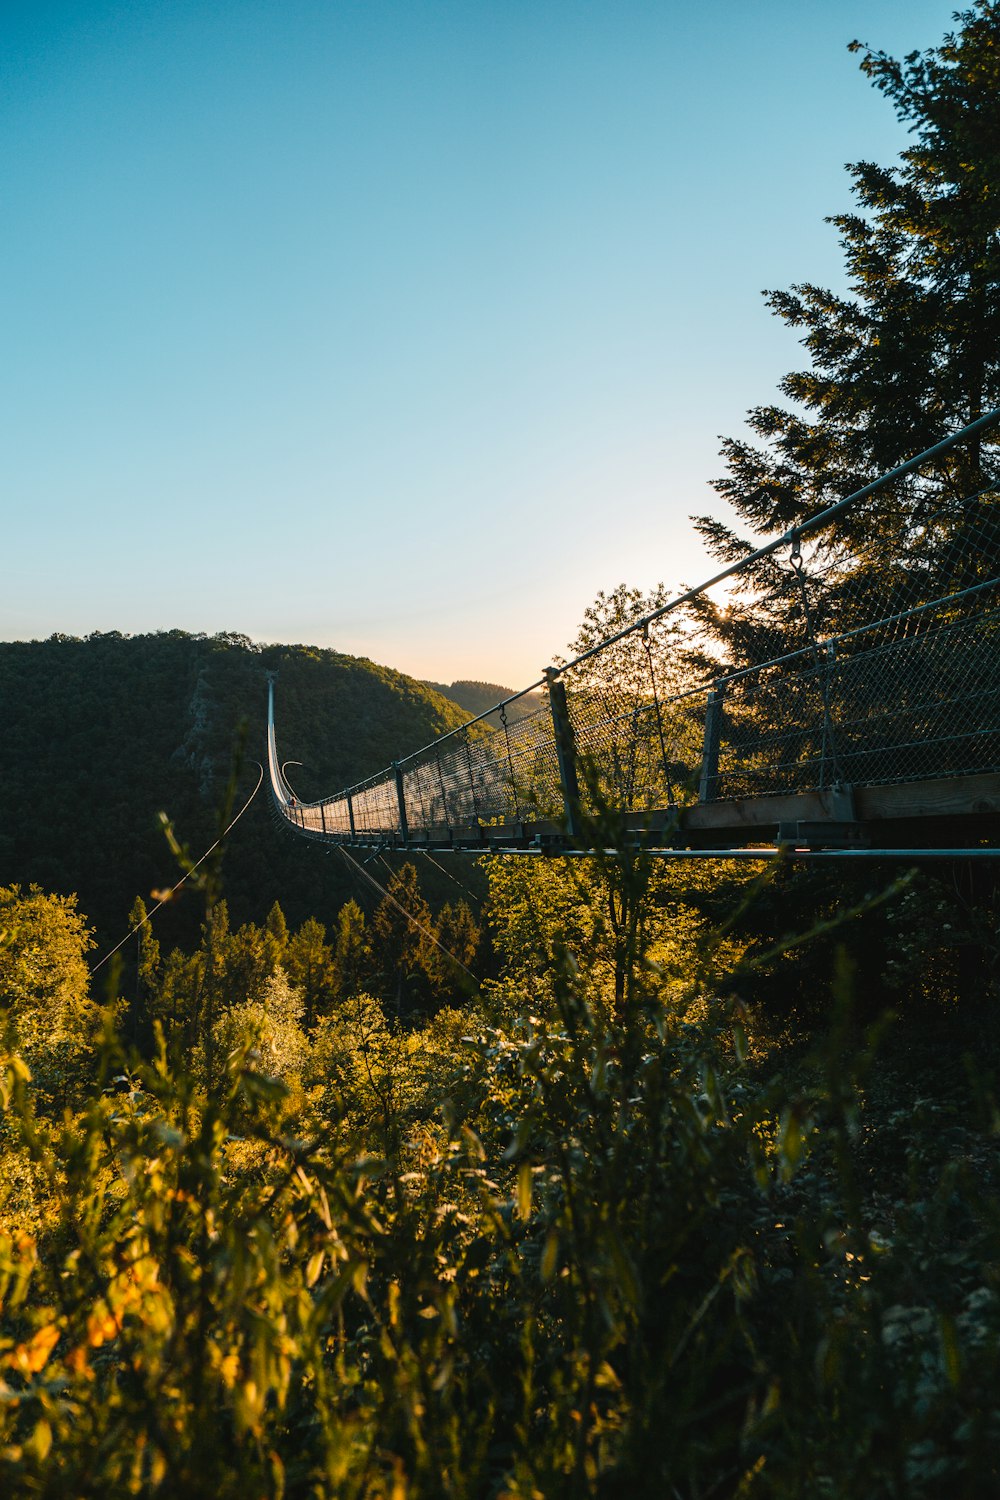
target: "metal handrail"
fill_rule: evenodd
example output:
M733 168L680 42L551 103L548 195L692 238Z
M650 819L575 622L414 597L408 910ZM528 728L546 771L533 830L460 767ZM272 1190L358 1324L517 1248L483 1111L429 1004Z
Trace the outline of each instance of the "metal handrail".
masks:
M557 680L615 644L648 629L650 625L786 547L796 547L800 539L827 526L846 510L974 436L1000 423L1000 408L988 413L760 547L721 570L695 588L689 589L641 616L563 664L548 668L542 677L445 733L390 766L333 794L305 804L296 800L296 810L322 809L380 787L390 787L401 799L406 770L434 751L440 756L441 747L541 688L549 688ZM274 732L273 678L269 683L268 756L272 794L280 812L289 817L293 793L285 781L277 757ZM785 664L812 653L815 646L808 646L732 672L720 672L713 680L718 688L726 688L749 676ZM835 644L917 615L943 602L935 600L822 639L822 644ZM674 704L701 695L712 680L706 677L696 686L671 696L665 702ZM996 579L971 586L948 598L963 599L996 585ZM304 825L304 817L293 820Z

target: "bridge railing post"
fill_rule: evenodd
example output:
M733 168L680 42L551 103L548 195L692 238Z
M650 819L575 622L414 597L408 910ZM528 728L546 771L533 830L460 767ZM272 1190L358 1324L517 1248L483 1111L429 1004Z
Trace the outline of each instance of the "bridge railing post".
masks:
M402 845L406 847L408 843L408 828L405 799L403 771L399 762L393 761L393 768L398 807L399 824Z
M833 681L838 668L836 641L827 640L821 654L819 644L815 647L817 658L820 662L820 681L823 715L823 729L820 776L821 788L827 784L827 768L829 764L835 788L844 785L844 778L840 762L837 736L832 707L832 693Z
M440 750L438 750L436 757L436 763L439 787L441 796L442 806L442 811L441 822L446 825L449 823L448 801L448 797L444 779Z
M575 737L569 714L565 685L559 678L556 669L549 667L545 672L552 718L558 771L568 832L573 839L580 838L580 802Z
M499 715L504 734L507 762L510 781L510 792L508 812L512 808L515 820L520 818L520 814L517 782L513 760L506 705L502 703L499 711Z
M469 789L472 812L472 820L478 827L479 823L479 810L478 799L476 793L475 780L470 741L466 739L464 745L469 784Z
M350 832L353 841L356 837L356 832L352 794L348 790L345 794L347 804Z
M718 681L713 686L707 698L704 732L701 772L699 787L699 801L704 803L716 800L719 780L719 765L725 686L724 682Z

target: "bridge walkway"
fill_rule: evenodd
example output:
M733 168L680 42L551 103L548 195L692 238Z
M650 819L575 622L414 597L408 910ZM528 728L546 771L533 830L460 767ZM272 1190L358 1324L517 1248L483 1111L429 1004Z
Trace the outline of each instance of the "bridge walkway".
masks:
M509 853L563 853L623 841L674 857L748 857L781 849L811 854L1000 853L1000 489L992 483L958 495L946 456L974 437L986 458L998 452L980 439L1000 422L998 409L648 614L628 623L573 660L550 667L538 681L464 725L336 794L303 805L285 779L276 749L273 680L269 688L268 767L273 808L283 823L308 840L354 847ZM727 601L741 592L753 602L741 615L742 640L725 631Z

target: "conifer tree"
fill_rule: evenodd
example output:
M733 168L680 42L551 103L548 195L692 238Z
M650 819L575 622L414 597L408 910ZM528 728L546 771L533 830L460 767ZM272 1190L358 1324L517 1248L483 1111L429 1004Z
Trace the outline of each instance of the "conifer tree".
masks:
M810 359L808 368L787 374L779 388L790 405L764 404L749 412L748 423L759 443L726 438L722 447L728 471L715 485L745 526L759 537L790 528L1000 405L1000 3L977 0L938 47L899 60L854 41L863 69L914 137L893 168L862 161L849 166L856 208L830 217L842 244L849 287L843 294L806 282L764 295L773 312L798 333ZM845 512L835 523L841 577L854 576L854 586L825 601L829 631L860 592L858 574L873 582L907 527L944 514L944 537L960 512L955 503L996 483L1000 436L995 430L937 461L931 473ZM796 590L765 564L756 575L772 593L772 610L735 606L713 622L738 659L768 651L760 631L780 629L796 611ZM695 522L713 553L734 561L757 545L716 519L704 516Z
M364 912L355 900L351 899L344 904L338 913L333 962L333 987L338 998L342 1000L358 994L364 987L364 981L371 977L372 957L367 931Z
M435 999L459 998L471 982L468 973L474 963L481 939L481 931L467 902L460 899L456 904L444 903L435 922L435 934L437 945L429 943L425 946L424 964Z
M381 970L384 996L397 1017L402 1013L408 1000L412 1002L417 992L426 987L426 956L429 943L427 934L432 928L431 909L420 891L416 868L408 862L395 872L386 889L386 894L375 911L373 925L375 956Z
M267 916L264 931L265 955L268 971L272 972L278 967L284 965L289 937L286 919L279 903L275 900Z
M259 999L268 980L277 971L279 964L274 955L268 935L253 923L246 923L230 935L226 943L223 962L224 972L224 992L227 1005L251 998Z
M715 485L739 518L734 528L708 516L695 522L713 554L727 563L748 556L762 541L791 528L1000 406L1000 2L975 0L937 47L896 59L857 41L849 48L911 136L893 167L864 160L848 166L855 206L828 219L840 234L847 284L841 292L807 282L764 294L769 307L799 336L809 362L779 383L784 402L756 406L747 417L753 440L725 439L726 473ZM700 614L727 665L758 664L876 619L888 619L1000 573L1000 428L994 428L839 515L807 561L808 584L796 578L783 551L747 570L743 589L722 608L702 601ZM942 886L963 892L966 928L972 917L991 928L1000 893L993 875L972 869L941 871ZM794 900L803 926L819 916L826 887L800 872L774 883L775 919L787 925ZM970 941L962 946L956 993L967 999L983 993L997 972L995 948ZM861 971L877 972L878 933L869 921L856 928ZM772 725L774 708L746 693L741 712ZM766 899L750 918L751 925L768 921Z
M288 941L285 958L285 968L290 982L299 989L303 998L303 1025L310 1030L317 1016L328 1009L334 986L333 971L333 951L326 941L326 929L317 919L309 917Z

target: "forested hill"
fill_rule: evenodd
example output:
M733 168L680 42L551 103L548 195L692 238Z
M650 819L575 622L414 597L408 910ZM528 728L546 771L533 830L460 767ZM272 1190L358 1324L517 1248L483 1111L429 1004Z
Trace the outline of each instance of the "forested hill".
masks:
M246 723L245 762L240 776L237 807L253 789L265 743L267 670L277 669L278 745L280 756L305 762L288 773L304 799L327 793L383 767L404 748L416 748L468 716L425 685L369 661L310 646L257 646L241 635L207 637L171 631L132 637L114 633L0 644L0 703L4 715L0 748L0 885L36 882L48 891L79 894L81 908L107 942L123 934L131 901L180 878L157 817L164 809L196 858L214 839L241 723ZM223 872L233 918L261 920L277 897L292 920L329 915L351 891L342 864L280 834L271 821L264 789L232 835ZM184 941L197 930L199 899L186 896L156 918L162 937Z
M424 686L456 703L465 710L467 716L477 716L494 707L497 703L511 695L512 689L502 685L483 681L459 680L448 685L430 681L425 682Z
M499 684L475 680L459 680L448 685L426 680L424 686L456 703L465 711L468 718L485 714L497 704L510 697L515 690ZM539 694L535 692L507 706L508 719L513 722L536 710L540 702Z

